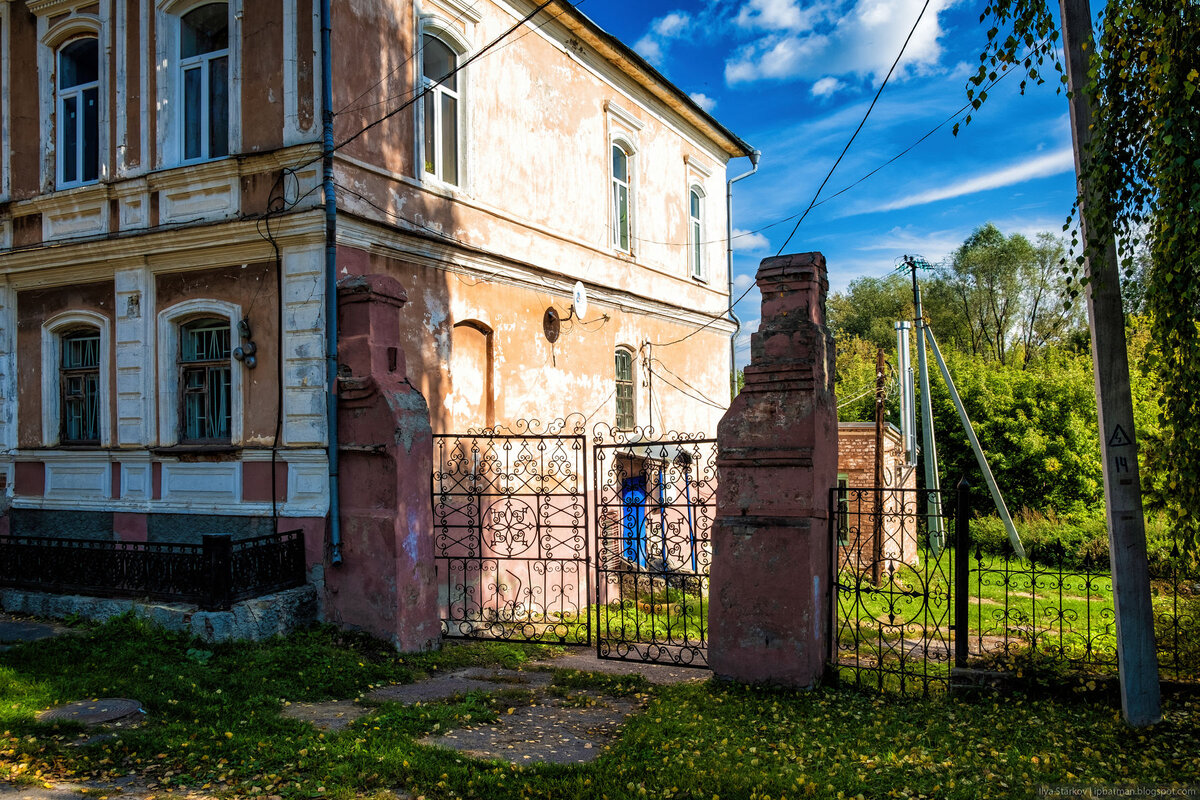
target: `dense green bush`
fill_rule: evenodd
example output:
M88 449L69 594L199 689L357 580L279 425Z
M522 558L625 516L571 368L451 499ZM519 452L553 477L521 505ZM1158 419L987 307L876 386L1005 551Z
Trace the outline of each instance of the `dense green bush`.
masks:
M1109 548L1106 522L1100 512L1060 516L1052 511L1041 513L1024 509L1013 520L1028 556L1038 561L1056 564L1060 561L1069 568L1106 571L1109 566ZM1152 578L1169 579L1173 568L1182 575L1196 575L1195 563L1178 553L1169 523L1163 516L1153 516L1146 519L1147 551ZM1005 528L998 516L992 515L971 520L971 538L973 545L986 554L1011 555L1012 550Z

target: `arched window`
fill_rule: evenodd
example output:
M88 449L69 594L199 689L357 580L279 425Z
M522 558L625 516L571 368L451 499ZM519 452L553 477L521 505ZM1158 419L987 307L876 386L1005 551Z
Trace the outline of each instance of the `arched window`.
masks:
M100 330L92 328L75 329L61 336L60 341L59 375L60 393L60 420L59 439L61 443L76 445L100 445L100 359L101 341Z
M446 43L432 34L424 33L422 40L422 67L423 87L429 91L424 95L423 114L423 169L425 173L449 184L458 185L460 180L460 111L459 76L456 72L460 56Z
M231 441L232 397L231 329L229 319L203 318L180 325L179 342L180 392L182 401L180 405L180 441L187 443L227 443Z
M622 251L631 252L632 215L631 188L633 181L632 169L633 165L632 153L627 150L625 146L615 142L612 146L612 216L613 246Z
M689 192L689 202L690 240L689 257L691 273L694 278L704 279L703 250L703 194L699 187L693 186Z
M74 39L58 50L56 115L57 119L57 179L60 189L96 181L98 177L99 155L99 63L98 40L93 37Z
M624 430L631 429L636 426L634 395L633 362L633 352L626 348L622 347L616 349L615 356L616 428Z
M229 149L229 15L227 3L210 3L194 9L180 18L179 56L182 145L183 161L193 161L227 156Z

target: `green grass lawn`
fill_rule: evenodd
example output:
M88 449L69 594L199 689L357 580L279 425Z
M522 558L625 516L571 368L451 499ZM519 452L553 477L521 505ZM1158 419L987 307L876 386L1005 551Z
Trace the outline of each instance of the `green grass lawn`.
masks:
M1105 573L1068 572L988 554L978 560L973 552L970 562L968 633L972 653L1028 651L1080 663L1116 665L1116 641L1111 577ZM889 646L901 639L918 640L925 636L941 642L952 642L953 604L950 584L953 550L944 550L935 561L924 551L917 567L902 565L892 573L884 572L878 587L873 584L870 575L843 568L839 580L844 587L858 586L858 592L844 590L839 593L839 640L843 646L852 645L857 636L860 646ZM1154 599L1156 614L1191 614L1174 610L1171 593L1161 586ZM1174 644L1161 636L1160 651Z
M825 689L804 693L708 683L650 688L640 678L603 678L562 672L555 677L560 690L592 685L640 697L646 707L627 723L619 740L593 765L516 767L417 744L423 734L496 718L516 699L472 694L447 702L408 707L388 703L342 732L325 734L279 713L286 702L357 697L375 684L410 681L424 673L475 664L515 665L548 649L499 643L454 644L435 654L399 657L377 642L323 628L260 644L204 645L123 618L81 635L22 645L0 655L0 777L20 781L141 774L160 788L222 794L348 799L398 789L429 798L663 798L928 797L946 798L1035 797L1041 785L1135 786L1200 783L1200 700L1169 697L1165 721L1151 730L1131 731L1122 725L1110 699L1093 695L1033 700L1019 695L916 700ZM145 724L104 743L74 748L79 729L40 725L33 715L51 704L100 695L139 698L149 715Z

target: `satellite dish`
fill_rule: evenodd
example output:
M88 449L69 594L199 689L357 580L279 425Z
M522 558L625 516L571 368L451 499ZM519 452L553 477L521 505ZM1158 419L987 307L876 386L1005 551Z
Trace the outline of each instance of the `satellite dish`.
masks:
M574 284L572 305L576 318L582 319L586 315L588 308L588 299L586 290L582 282L578 281Z

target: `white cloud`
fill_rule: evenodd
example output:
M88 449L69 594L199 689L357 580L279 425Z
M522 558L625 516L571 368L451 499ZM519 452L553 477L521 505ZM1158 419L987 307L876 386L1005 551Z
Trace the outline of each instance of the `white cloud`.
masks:
M677 38L691 25L691 18L688 13L680 11L674 11L652 22L651 29L657 36L664 38Z
M692 24L692 17L685 11L673 11L652 21L646 34L634 44L634 48L643 58L656 65L661 64L664 59L666 48L672 40L679 38L688 32Z
M798 32L811 29L816 20L824 13L825 7L819 3L802 10L796 0L749 0L739 11L735 21L738 26L751 29Z
M703 109L710 113L714 110L717 104L716 99L710 97L703 93L694 92L689 95L692 100Z
M734 291L742 291L749 287L754 281L754 277L747 273L739 273L734 276L733 285Z
M752 252L764 250L769 248L769 242L766 236L761 233L742 230L734 228L732 243L734 252Z
M1060 174L1074 169L1073 153L1069 147L997 170L949 185L902 197L872 210L875 211L891 211L930 203L1022 183L1026 181Z
M647 34L637 41L634 45L634 50L640 55L648 61L655 64L661 63L663 55L661 46L658 39L651 34Z
M739 11L736 21L745 28L754 20L763 22L752 27L767 29L768 33L740 50L726 62L725 76L728 84L761 80L815 79L849 74L879 82L890 67L924 4L924 0L848 0L825 11L814 5L807 10L808 16L798 21L789 11L800 12L795 3L778 0L752 0ZM942 55L940 13L960 0L932 0L905 51L897 77L926 73L936 68ZM826 31L814 26L826 19L835 20ZM768 18L778 24L766 25Z
M815 82L811 89L812 96L820 98L828 97L847 86L843 82L836 78L831 76L827 76Z

